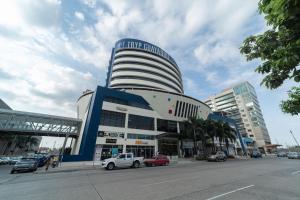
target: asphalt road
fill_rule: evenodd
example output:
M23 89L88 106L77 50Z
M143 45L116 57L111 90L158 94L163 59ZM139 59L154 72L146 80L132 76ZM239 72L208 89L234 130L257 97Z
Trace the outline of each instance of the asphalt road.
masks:
M46 200L50 199L59 200L142 200L158 200L162 199L167 200L225 200L223 199L250 200L261 199L280 200L291 199L296 200L300 200L300 160L289 160L285 158L262 158L264 159L243 160L229 161L221 163L196 162L191 164L187 164L159 167L132 169L125 169L109 171L101 169L41 174L24 173L10 175L8 167L0 166L0 200Z

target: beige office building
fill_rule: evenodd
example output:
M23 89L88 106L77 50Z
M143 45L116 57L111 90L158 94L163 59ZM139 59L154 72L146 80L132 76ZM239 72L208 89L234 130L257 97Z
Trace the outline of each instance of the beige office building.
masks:
M253 148L257 147L261 150L266 150L266 145L271 144L270 138L260 107L254 87L248 82L244 82L234 86L230 88L225 89L220 93L216 95L210 97L204 102L214 111L225 111L230 118L234 119L242 136L245 140L249 141L253 140L253 144L248 146L252 146Z

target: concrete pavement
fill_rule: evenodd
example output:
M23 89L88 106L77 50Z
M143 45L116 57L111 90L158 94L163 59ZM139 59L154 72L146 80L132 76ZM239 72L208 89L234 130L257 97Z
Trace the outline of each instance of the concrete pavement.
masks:
M184 200L241 199L250 200L257 199L295 199L300 200L300 160L289 160L285 158L265 158L261 159L237 160L218 163L198 162L170 166L133 169L125 169L109 171L96 168L88 170L43 174L18 174L10 175L11 179L0 184L0 200L19 200L51 199L60 200L77 199L92 200L96 199L113 200L141 200L145 199Z

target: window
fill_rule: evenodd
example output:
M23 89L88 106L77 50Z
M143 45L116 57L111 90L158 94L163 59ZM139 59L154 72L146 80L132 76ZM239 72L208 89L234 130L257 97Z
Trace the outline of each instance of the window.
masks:
M121 159L124 159L125 158L125 154L123 154L119 155L120 160Z
M176 116L177 115L178 107L179 102L177 101L176 100L176 104L174 116Z
M132 154L127 154L127 158L132 158Z
M119 127L125 127L125 118L126 114L124 113L116 112L112 111L102 110L100 120L100 125L108 126Z
M130 114L128 120L128 128L138 129L149 130L154 130L154 118L141 116L135 115Z
M159 131L172 132L177 133L177 123L176 121L166 120L161 119L157 119L157 130Z
M180 100L179 107L177 115L178 114L177 116L179 117L180 115L182 104L182 102Z
M183 101L182 111L181 112L181 116L179 117L183 117L184 116L184 112L186 103L184 102Z
M185 109L184 118L188 117L187 116L188 110L190 104L186 103Z

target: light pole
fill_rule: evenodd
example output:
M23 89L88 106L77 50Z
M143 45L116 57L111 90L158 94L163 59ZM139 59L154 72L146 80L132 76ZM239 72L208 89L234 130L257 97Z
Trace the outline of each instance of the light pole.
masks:
M299 143L295 137L292 131L290 129L290 132L292 136L298 147L300 146Z

